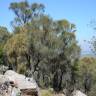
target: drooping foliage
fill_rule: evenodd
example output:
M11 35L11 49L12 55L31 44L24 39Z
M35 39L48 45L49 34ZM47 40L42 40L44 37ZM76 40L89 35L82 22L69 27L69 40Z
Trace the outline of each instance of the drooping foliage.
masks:
M66 95L69 96L76 87L75 85L77 82L77 71L78 61L80 54L80 48L77 44L75 33L76 31L76 26L68 21L64 19L65 20L54 20L50 17L44 13L45 9L45 5L36 3L30 4L26 1L25 2L21 2L17 3L18 2L12 3L10 4L10 8L16 16L12 22L13 28L14 29L12 35L6 42L3 49L6 57L6 63L8 67L20 73L24 74L28 76L32 76L33 75L37 82L40 87L45 88L52 87L57 93L65 88L67 89ZM1 50L0 55L2 52Z
M95 86L96 82L96 75L95 77L96 71L96 58L92 57L84 57L79 60L78 69L79 69L78 72L79 77L78 80L78 88L82 90L89 96L94 96L95 92L95 90L96 84Z
M4 27L0 26L0 65L4 65L5 61L4 63L4 56L3 49L4 45L10 37L10 35L6 27Z

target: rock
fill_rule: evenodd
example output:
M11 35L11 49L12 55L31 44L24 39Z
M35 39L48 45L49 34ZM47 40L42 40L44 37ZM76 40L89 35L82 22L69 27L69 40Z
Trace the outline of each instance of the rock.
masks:
M78 90L77 90L73 92L73 96L88 96L86 95L80 91Z
M78 90L77 90L73 92L72 95L73 96L88 96L86 95L80 91ZM67 96L61 93L57 94L54 94L54 96Z
M2 84L6 82L7 81L9 81L9 78L7 76L1 75L0 76L0 84Z
M63 94L56 94L53 96L66 96Z
M19 88L17 88L13 87L11 94L11 96L20 96L21 92Z
M11 96L11 89L12 87L8 84L10 83L7 82L0 84L0 96Z
M13 83L12 86L15 87L19 88L22 94L28 95L26 94L31 95L38 94L35 96L39 96L39 89L37 85L37 84L33 78L29 78L24 76L24 75L19 74L11 70L7 70L9 71L5 72L4 76L7 77L10 82ZM12 92L15 94L14 92L16 91ZM14 94L13 96L15 96Z
M40 96L39 92L39 88L37 84L33 78L30 78L25 76L21 74L19 74L11 70L7 70L9 71L6 71L4 75L0 75L0 96Z
M23 89L36 89L37 87L37 85L34 79L32 78L28 78L23 75L17 73L11 70L9 70L4 74L7 78L8 77L9 80L14 82L18 87L18 88Z

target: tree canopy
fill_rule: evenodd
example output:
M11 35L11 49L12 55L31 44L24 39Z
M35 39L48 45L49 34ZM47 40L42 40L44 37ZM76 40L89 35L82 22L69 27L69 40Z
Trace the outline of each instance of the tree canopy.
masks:
M72 23L65 19L59 20L55 20L46 14L45 13L45 7L43 4L37 3L30 4L26 1L22 2L15 2L11 3L9 9L12 10L15 15L13 22L12 20L13 33L9 37L9 33L6 28L1 27L0 30L0 42L4 42L4 46L3 50L4 51L0 50L0 63L2 63L1 58L2 58L2 54L5 56L6 60L6 64L9 68L14 70L20 73L24 74L28 76L32 76L33 75L37 82L40 87L45 88L51 87L57 92L59 92L65 88L67 89L66 96L69 96L76 87L75 84L77 83L77 79L78 62L80 54L80 48L77 43L76 36L75 37L76 28L75 24Z

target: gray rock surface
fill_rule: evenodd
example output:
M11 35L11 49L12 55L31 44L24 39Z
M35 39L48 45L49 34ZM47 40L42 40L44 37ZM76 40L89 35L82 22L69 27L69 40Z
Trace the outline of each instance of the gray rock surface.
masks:
M5 82L10 80L9 79L8 77L4 75L0 75L0 84L5 83Z
M32 78L25 77L25 76L17 73L11 70L8 70L4 75L9 78L10 81L13 81L16 86L18 86L18 88L23 89L36 89L37 87L37 85L34 79Z
M73 96L88 96L86 95L80 91L78 90L77 90L73 92Z
M28 96L33 96L31 95L38 94L35 96L39 96L39 89L34 79L32 78L25 77L24 75L20 74L17 73L11 70L7 70L9 71L6 71L4 75L0 75L0 96L21 96L20 94L24 94L22 96L27 96L28 93Z

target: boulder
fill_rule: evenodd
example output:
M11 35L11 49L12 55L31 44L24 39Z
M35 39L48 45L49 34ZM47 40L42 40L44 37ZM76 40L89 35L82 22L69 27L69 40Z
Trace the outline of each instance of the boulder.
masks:
M37 87L37 85L34 79L32 78L25 77L25 76L17 73L11 70L9 70L3 75L6 76L9 80L15 82L13 83L19 87L17 88L24 89L36 89Z
M53 96L65 96L65 95L61 93L62 94L56 94Z
M9 70L5 72L4 76L8 78L8 79L12 84L13 87L15 87L19 88L22 94L28 95L32 95L37 94L36 96L40 95L39 94L39 89L37 85L37 84L33 78L30 78L25 76L21 74L19 74L11 70ZM15 93L14 92L14 94L15 94Z
M6 82L7 81L9 81L9 78L8 77L4 75L0 75L0 84L2 84Z
M21 74L19 74L11 70L7 70L9 71L6 71L4 75L0 75L0 96L40 96L39 93L39 88L37 84L33 78L30 78L25 76Z
M86 95L80 91L78 90L77 90L73 92L73 96L88 96Z

